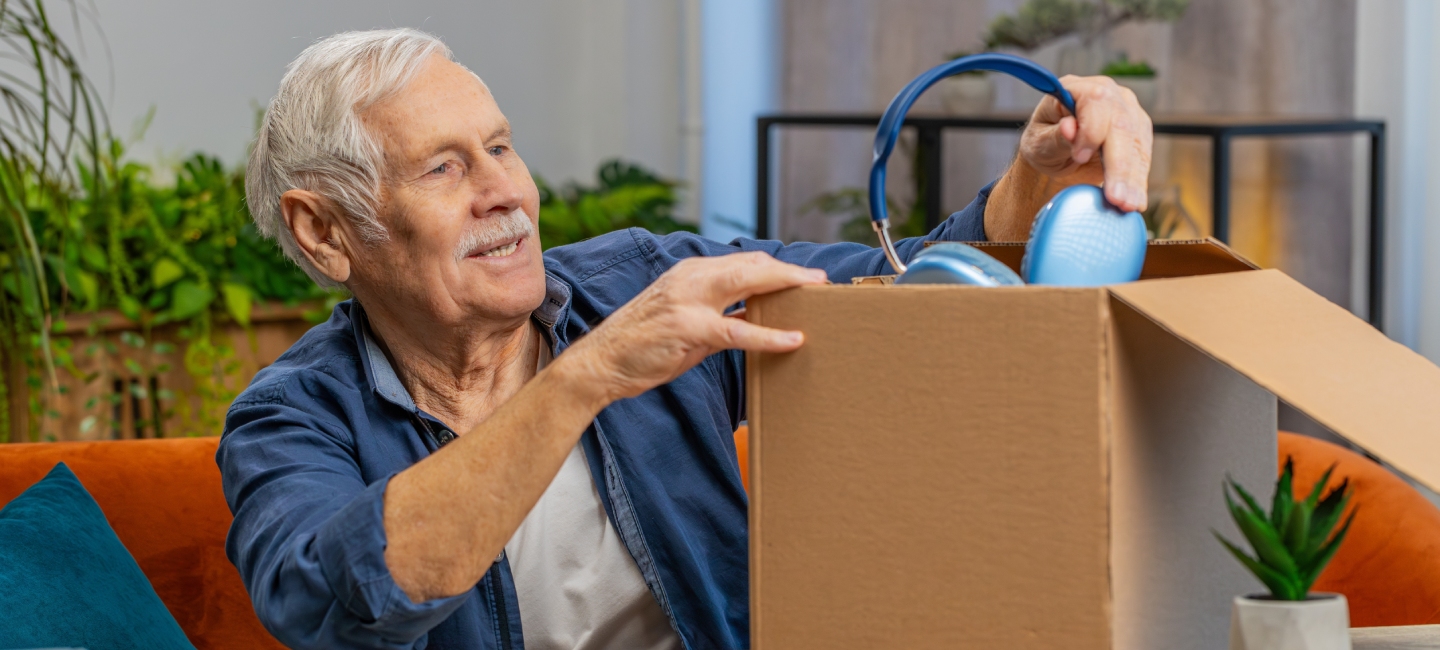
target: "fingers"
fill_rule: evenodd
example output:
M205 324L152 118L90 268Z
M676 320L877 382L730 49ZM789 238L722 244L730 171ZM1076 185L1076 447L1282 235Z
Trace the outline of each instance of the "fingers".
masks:
M1072 81L1069 87L1077 102L1077 132L1072 144L1072 157L1077 164L1083 164L1094 158L1106 141L1117 113L1126 107L1119 105L1123 100L1117 84L1107 78L1103 81L1066 77Z
M812 269L778 261L768 254L756 252L734 254L713 258L692 258L694 262L688 265L698 274L709 279L709 303L719 308L739 302L752 296L804 285L824 284L828 281L826 273L820 269Z
M1022 141L1021 153L1025 160L1043 174L1066 185L1078 183L1103 183L1106 199L1122 210L1144 210L1148 201L1147 192L1153 137L1152 123L1130 91L1108 77L1086 77L1066 76L1060 80L1076 101L1076 116L1068 115L1054 98L1048 96L1038 105Z
M1074 137L1075 127L1074 118L1067 116L1058 123L1049 124L1032 121L1022 143L1022 154L1027 161L1038 170L1048 175L1061 174L1074 166L1071 159L1072 149L1071 141Z
M777 353L793 351L803 345L804 337L800 331L783 330L760 326L734 318L724 318L720 326L715 348Z
M1113 134L1103 150L1104 170L1104 192L1107 200L1122 211L1143 211L1148 207L1149 143L1143 143L1137 138L1122 132Z
M1143 211L1148 205L1148 181L1152 157L1153 137L1153 127L1148 117L1134 100L1133 93L1127 89L1123 89L1130 103L1135 105L1133 111L1115 116L1107 134L1103 151L1104 189L1107 200L1123 211Z
M1107 77L1067 78L1063 82L1077 99L1078 129L1072 145L1072 157L1077 164L1084 164L1099 154L1102 158L1106 199L1122 210L1137 211L1145 209L1148 200L1147 191L1153 136L1151 123L1131 91Z

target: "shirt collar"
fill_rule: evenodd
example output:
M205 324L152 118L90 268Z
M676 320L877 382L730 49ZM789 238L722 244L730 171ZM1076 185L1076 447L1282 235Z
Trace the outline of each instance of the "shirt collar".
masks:
M418 412L418 408L412 397L400 380L392 365L379 345L375 335L369 326L363 307L357 302L352 302L352 318L357 339L363 351L363 365L370 384L377 395L413 414ZM546 299L531 315L547 329L553 354L558 354L556 326L564 309L569 305L572 295L571 286L546 270Z

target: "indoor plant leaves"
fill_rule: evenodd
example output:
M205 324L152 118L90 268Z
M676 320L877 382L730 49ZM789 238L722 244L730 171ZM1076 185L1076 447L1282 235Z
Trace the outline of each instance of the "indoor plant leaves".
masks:
M1224 488L1225 500L1233 520L1254 552L1253 557L1215 532L1217 539L1269 589L1272 599L1290 601L1305 600L1311 588L1342 543L1355 516L1354 508L1339 530L1335 528L1348 504L1351 490L1347 479L1326 493L1333 468L1328 469L1301 502L1294 501L1293 459L1287 458L1285 466L1277 482L1270 513L1265 513L1254 498L1232 479L1227 479ZM1240 497L1240 503L1231 498L1232 491Z

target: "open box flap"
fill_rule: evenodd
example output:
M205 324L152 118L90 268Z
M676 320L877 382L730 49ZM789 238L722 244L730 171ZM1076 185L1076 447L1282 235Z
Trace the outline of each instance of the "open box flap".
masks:
M1111 294L1178 337L1253 380L1310 417L1428 487L1440 491L1440 368L1279 271L1267 270L1130 283L1109 287Z

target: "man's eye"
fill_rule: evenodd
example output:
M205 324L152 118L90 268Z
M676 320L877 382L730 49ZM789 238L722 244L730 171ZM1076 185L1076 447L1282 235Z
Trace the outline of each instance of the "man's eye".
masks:
M443 163L432 170L431 171L432 174L442 175L448 172L450 168L449 163Z
M506 150L506 146L493 146L488 150L491 156L499 156L504 154Z

